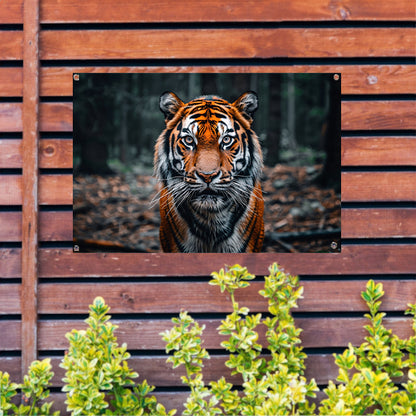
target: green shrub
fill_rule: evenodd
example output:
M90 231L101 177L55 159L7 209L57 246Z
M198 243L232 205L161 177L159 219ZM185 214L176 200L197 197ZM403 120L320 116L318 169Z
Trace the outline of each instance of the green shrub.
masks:
M175 367L185 365L187 374L182 381L192 389L185 407L184 415L290 415L315 414L315 405L309 402L308 397L314 397L318 389L314 380L308 381L303 377L305 353L301 349L299 335L302 330L295 327L290 311L297 306L297 299L301 298L303 288L298 286L298 278L286 274L274 263L269 269L270 275L265 278L265 287L259 293L268 300L268 309L271 316L263 320L261 314L251 315L247 307L240 307L234 296L235 290L247 287L254 276L248 273L247 269L237 265L212 274L213 278L210 283L220 287L221 292L227 291L231 299L233 310L219 326L218 332L229 337L221 344L230 354L226 366L231 369L231 375L240 374L243 381L242 392L223 378L206 386L202 374L203 360L209 358L208 352L202 348L202 329L186 312L181 313L179 319L173 319L174 328L161 334L166 343L166 353L173 351L173 355L167 360ZM365 327L369 335L360 347L349 346L343 354L335 355L335 363L339 368L338 385L331 381L324 392L327 396L320 404L319 415L351 415L364 414L387 415L416 415L415 335L408 340L402 340L384 327L382 321L385 314L379 312L383 290L382 285L370 280L362 295L371 313L365 315L371 322ZM266 346L259 345L257 327L266 324ZM407 368L408 383L403 383L400 391L394 380L404 375ZM413 327L416 332L416 306L410 304L411 308L407 313L413 314ZM264 349L268 349L270 357L266 360L261 354Z
M367 330L368 335L359 347L350 346L341 354L334 354L339 373L335 384L332 380L323 392L326 396L317 409L310 399L316 397L317 385L313 379L308 381L304 376L306 354L302 350L300 338L301 329L296 328L291 312L303 292L297 277L288 275L273 263L260 293L268 302L268 317L263 318L261 314L251 314L248 308L239 305L235 298L235 291L248 287L254 276L243 267L236 265L213 273L210 284L218 286L222 292L228 292L232 305L232 312L222 322L218 329L219 333L227 337L221 344L230 355L226 363L232 374L240 374L243 388L235 387L224 378L205 385L203 378L203 363L210 356L202 346L203 328L186 312L181 312L178 318L172 318L174 326L161 334L166 343L166 351L173 354L167 359L175 368L184 365L186 372L181 381L191 389L182 414L195 416L210 415L295 415L312 414L331 415L373 414L378 415L416 415L416 335L404 341L383 326L384 313L380 312L381 298L384 294L382 285L370 280L361 295L369 309ZM114 332L117 327L110 322L109 309L102 298L97 297L91 305L86 330L74 330L66 335L71 345L60 366L66 370L63 391L67 392L67 409L74 415L174 415L175 409L169 412L150 394L154 389L145 381L137 385L133 380L139 376L129 368L127 362L130 356L125 345L119 346ZM0 415L60 415L51 412L52 402L44 402L49 396L48 387L53 376L50 359L33 362L22 384L10 383L9 374L0 371ZM266 346L260 345L258 330L263 324L266 328ZM416 333L416 305L410 305L408 313L413 315L413 328ZM17 406L11 400L21 390L24 404ZM407 380L398 387L400 377Z
M24 380L22 384L11 383L9 380L9 374L0 371L0 416L12 414L19 415L57 416L60 412L55 412L51 413L51 407L54 402L45 402L39 407L38 405L40 401L45 401L49 396L49 392L48 388L50 380L53 376L52 368L50 363L50 359L45 359L42 361L34 361L29 368L28 374L24 376ZM19 388L22 392L23 400L26 404L22 404L18 407L10 401L16 395Z
M127 351L127 345L118 346L114 332L117 326L109 322L110 317L108 314L109 308L101 297L97 297L90 307L90 313L86 321L89 327L85 330L74 330L66 335L70 345L68 353L64 357L61 367L66 369L63 391L67 392L67 409L75 416L84 414L103 415L167 415L165 408L152 397L147 396L154 388L148 385L146 381L136 387L133 379L139 376L128 367L127 361L130 355Z

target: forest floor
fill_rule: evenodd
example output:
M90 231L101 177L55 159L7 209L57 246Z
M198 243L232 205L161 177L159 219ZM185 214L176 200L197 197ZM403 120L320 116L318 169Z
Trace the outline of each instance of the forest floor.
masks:
M149 174L128 173L108 176L88 175L77 175L74 180L74 243L81 252L93 251L132 252L160 252L159 233L160 220L158 201L158 185L156 179ZM296 167L283 165L264 168L262 184L265 203L265 239L262 252L331 252L340 250L341 208L340 195L332 189L323 189L316 182L323 166Z

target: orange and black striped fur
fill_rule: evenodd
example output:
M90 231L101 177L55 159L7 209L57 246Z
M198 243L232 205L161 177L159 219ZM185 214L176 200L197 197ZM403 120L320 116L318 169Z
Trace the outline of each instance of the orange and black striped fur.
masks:
M260 181L262 166L262 155L258 137L251 128L252 116L258 105L257 94L248 91L232 103L216 96L206 96L184 103L172 92L166 92L160 96L160 107L165 116L166 128L158 138L155 148L155 174L161 182L160 207L161 222L160 239L163 251L196 253L201 252L259 252L262 247L264 235L263 213L264 206Z

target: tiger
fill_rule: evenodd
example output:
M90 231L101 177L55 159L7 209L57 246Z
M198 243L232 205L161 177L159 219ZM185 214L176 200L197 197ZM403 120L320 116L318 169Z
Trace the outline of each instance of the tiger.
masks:
M216 95L201 96L185 103L173 92L167 91L160 96L159 103L160 109L165 117L165 128L156 141L154 155L154 173L160 183L159 206L161 220L159 234L162 252L177 253L241 253L260 252L263 244L264 236L264 204L260 180L263 166L263 158L259 138L252 129L253 114L258 107L258 98L256 93L251 91L245 93L232 103Z

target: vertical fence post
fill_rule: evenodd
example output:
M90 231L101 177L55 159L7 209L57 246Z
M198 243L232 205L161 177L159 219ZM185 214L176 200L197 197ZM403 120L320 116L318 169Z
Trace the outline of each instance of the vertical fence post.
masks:
M37 356L37 280L38 258L38 189L39 171L38 166L39 124L39 0L25 0L23 6L23 43L23 141L22 145L23 161L22 194L23 201L22 206L22 289L21 293L22 315L22 374L26 373L29 365Z

